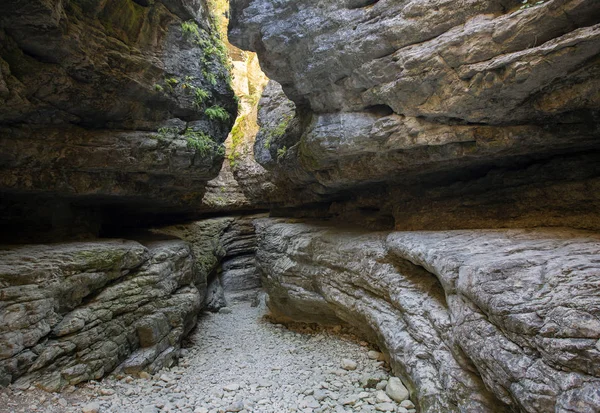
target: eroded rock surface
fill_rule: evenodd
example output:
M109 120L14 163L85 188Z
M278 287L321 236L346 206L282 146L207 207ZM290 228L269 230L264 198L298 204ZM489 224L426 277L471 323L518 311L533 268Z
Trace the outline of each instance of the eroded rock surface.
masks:
M256 160L273 174L271 178L286 195L275 202L284 206L351 199L327 212L331 217L342 213L346 220L363 221L377 211L380 221L392 216L397 228L435 228L435 224L419 220L421 216L437 216L439 207L431 202L432 198L452 205L437 220L439 228L498 227L493 218L508 208L515 211L512 216L503 216L502 226L564 225L598 229L598 171L587 162L598 163L600 88L598 83L600 6L594 0L556 0L533 2L471 0L458 7L452 1L376 1L277 2L272 0L233 0L229 40L241 48L258 52L264 72L283 87L268 87L260 105L259 120L262 129L255 145ZM455 197L456 191L469 198L467 208ZM570 206L563 205L575 193L580 193L578 201ZM584 191L574 190L574 186L592 188ZM532 192L545 195L532 197Z
M169 365L177 358L181 340L195 324L205 291L197 288L194 258L190 245L180 240L152 241L143 245L135 241L107 240L101 241L45 245L11 246L0 248L0 345L0 378L3 386L16 381L18 387L33 384L49 391L57 391L68 385L102 377L117 368L130 373L148 370L152 372Z
M253 220L265 215L251 215L249 216L236 216L208 219L191 223L172 226L153 230L154 233L163 234L179 238L190 243L196 257L195 265L197 274L196 279L199 284L198 288L202 290L208 286L206 301L208 309L215 311L227 305L228 301L249 299L254 297L261 285L255 261L256 243L256 237Z
M542 413L550 411L595 412L597 408L600 374L595 367L600 356L597 343L600 338L600 297L597 277L600 240L597 234L566 229L449 231L431 232L372 232L338 229L316 224L270 219L256 220L258 240L257 261L263 275L263 283L269 294L269 306L276 314L305 321L335 323L341 319L360 328L389 353L395 372L401 375L424 412L474 411L483 412L503 412L511 410Z
M120 209L111 219L116 221L127 212L139 215L165 212L190 211L200 205L206 183L217 175L225 155L223 143L235 119L236 105L230 85L225 53L204 0L180 0L137 2L131 0L51 2L36 0L25 5L19 1L3 2L0 8L0 143L2 150L0 165L0 192L2 196L3 225L12 228L28 220L34 221L31 230L53 223L69 207L64 205L51 218L39 205L48 199L59 200L100 212L86 217L101 220L110 206ZM69 226L67 219L56 227ZM216 115L206 109L219 109Z

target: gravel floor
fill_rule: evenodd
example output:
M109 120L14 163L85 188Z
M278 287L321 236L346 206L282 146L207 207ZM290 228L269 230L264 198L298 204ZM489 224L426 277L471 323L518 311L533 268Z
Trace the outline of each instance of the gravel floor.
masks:
M149 378L113 377L68 389L61 394L49 394L38 390L18 391L10 388L0 390L0 412L53 412L148 413L178 412L187 413L248 412L363 412L390 411L399 413L414 412L412 403L407 400L399 404L389 399L384 390L388 374L384 363L375 359L379 355L343 328L324 329L313 326L296 324L286 327L264 321L262 309L243 303L231 307L232 313L204 314L188 340L179 366L164 370Z

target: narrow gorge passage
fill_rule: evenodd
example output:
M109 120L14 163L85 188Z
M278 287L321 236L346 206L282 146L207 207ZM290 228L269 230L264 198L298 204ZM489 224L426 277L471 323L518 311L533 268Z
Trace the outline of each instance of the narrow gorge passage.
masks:
M600 0L0 0L0 413L289 413L600 413ZM355 328L360 340L345 335Z
M95 401L104 413L152 413L159 412L206 413L250 411L267 413L312 411L317 412L343 412L345 407L353 406L355 411L372 411L375 404L383 411L393 411L386 394L374 387L382 388L389 373L367 342L361 342L345 327L320 328L314 325L295 324L289 329L280 324L271 323L263 318L266 308L262 305L253 308L249 302L241 302L217 313L204 313L200 318L197 327L189 337L178 366L161 370L153 377L135 378L129 375L107 378L100 382L92 382L77 388L68 388L64 393L53 395L42 391L26 392L4 389L0 391L0 412L13 413L78 413ZM346 359L356 362L356 370L345 370L342 366ZM405 401L404 406L411 406L410 401Z

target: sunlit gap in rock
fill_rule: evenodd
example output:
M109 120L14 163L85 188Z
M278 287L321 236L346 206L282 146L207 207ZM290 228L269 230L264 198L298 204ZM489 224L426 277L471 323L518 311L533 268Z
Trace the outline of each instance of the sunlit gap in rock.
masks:
M406 1L378 0L125 0L60 2L4 0L0 10L0 412L162 413L287 412L320 413L383 412L406 413L597 412L600 404L600 140L600 3L594 0Z

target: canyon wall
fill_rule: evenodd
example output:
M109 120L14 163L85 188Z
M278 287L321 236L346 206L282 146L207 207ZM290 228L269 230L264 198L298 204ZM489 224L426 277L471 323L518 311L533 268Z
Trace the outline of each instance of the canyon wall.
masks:
M586 0L512 1L379 0L311 1L232 0L229 39L238 47L256 52L269 81L259 104L259 129L254 146L255 160L268 171L267 179L275 185L270 214L289 218L256 221L258 240L257 260L273 314L287 319L334 324L343 321L355 326L389 355L394 372L401 377L424 412L598 412L600 375L597 369L600 311L598 275L600 212L600 3Z
M599 264L600 238L597 233L565 229L459 230L449 231L371 232L363 230L335 228L326 222L301 222L283 219L265 219L256 221L258 240L257 262L263 274L263 284L269 296L269 306L275 315L303 321L336 324L342 320L358 328L388 354L395 372L401 376L423 412L596 412L599 405L600 373L596 367L600 358L600 295Z
M230 41L243 49L257 51L264 72L282 87L272 84L260 104L259 123L262 127L255 144L256 159L285 192L278 206L323 204L321 214L401 229L430 229L514 226L562 225L598 229L598 142L600 11L597 1L555 0L534 3L507 0L454 2L450 1L373 1L276 2L268 0L231 1Z
M144 1L125 0L52 2L37 0L32 2L6 1L0 7L0 143L2 150L0 161L0 205L2 234L11 234L9 242L15 242L15 235L26 232L35 233L38 241L47 233L47 239L65 238L98 233L103 222L142 220L147 216L190 212L198 208L202 200L207 182L217 176L225 155L224 141L235 119L237 105L229 81L230 76L226 52L205 1L194 0Z
M198 316L204 308L215 311L235 300L253 300L261 285L255 263L256 238L252 221L260 216L216 218L185 224L154 229L145 233L129 234L133 240L109 239L50 244L6 245L0 247L0 386L11 384L23 389L33 385L49 391L57 391L88 380L97 380L113 372L135 374L145 371L152 373L174 364L178 359L182 340L195 325Z
M232 301L252 299L258 286L264 285L273 316L326 324L349 323L377 343L423 412L596 412L600 401L600 283L600 238L600 4L593 0L377 0L308 1L232 0L229 15L219 1L216 13L205 0L8 1L0 7L0 384L57 390L113 372L153 372L176 361L182 341L203 309L217 311ZM264 210L283 219L230 215ZM218 38L227 23L231 44Z

